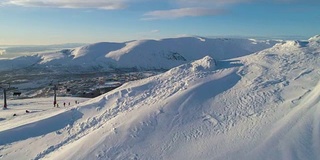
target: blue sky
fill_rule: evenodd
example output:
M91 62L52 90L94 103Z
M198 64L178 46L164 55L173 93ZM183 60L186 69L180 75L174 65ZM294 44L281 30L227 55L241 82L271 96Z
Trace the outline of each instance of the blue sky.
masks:
M0 45L45 44L78 43L91 43L103 41L107 41L120 42L139 39L154 39L184 36L227 37L277 38L288 39L305 39L320 33L320 4L319 0L89 0L0 0Z

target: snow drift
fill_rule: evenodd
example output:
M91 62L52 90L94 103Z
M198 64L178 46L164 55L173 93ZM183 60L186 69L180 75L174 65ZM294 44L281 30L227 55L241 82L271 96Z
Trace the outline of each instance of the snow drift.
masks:
M202 59L173 68L162 74L145 79L128 83L113 91L56 114L55 116L6 130L0 132L0 156L5 159L23 158L28 159L224 159L320 159L318 150L320 145L320 118L320 67L320 44L314 40L301 43L292 41L280 43L271 48L249 55L232 59L218 60L211 56L206 56ZM2 140L6 137L10 137L11 133L15 133L18 138ZM41 130L47 124L55 128Z

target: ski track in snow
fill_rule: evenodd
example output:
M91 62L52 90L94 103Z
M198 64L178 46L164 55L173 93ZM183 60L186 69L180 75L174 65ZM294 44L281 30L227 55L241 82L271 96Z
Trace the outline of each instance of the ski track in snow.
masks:
M97 106L96 110L100 111L102 106L106 106L105 102L114 96L119 97L116 101L115 104L106 110L100 115L92 117L83 122L81 122L74 127L75 130L71 130L68 134L72 135L58 144L51 146L35 157L35 159L41 158L58 148L65 144L72 142L99 128L103 125L109 120L115 117L118 113L122 113L132 109L138 106L150 106L175 94L180 91L187 89L187 84L192 82L196 79L206 77L208 73L193 74L193 72L187 73L191 70L170 70L174 73L169 72L171 79L164 79L159 76L154 77L150 78L154 81L150 84L148 83L143 85L139 84L138 90L133 87L129 89L125 89L121 90L121 88L125 88L125 86L122 86L119 91L106 97L101 100ZM175 73L179 73L177 77L172 77ZM184 71L186 73L180 73L180 71ZM135 90L134 94L131 90ZM139 93L139 90L144 91ZM189 74L192 76L185 76ZM148 79L143 81L150 81ZM130 83L126 84L130 86ZM155 96L149 96L153 94ZM166 75L165 77L170 77Z

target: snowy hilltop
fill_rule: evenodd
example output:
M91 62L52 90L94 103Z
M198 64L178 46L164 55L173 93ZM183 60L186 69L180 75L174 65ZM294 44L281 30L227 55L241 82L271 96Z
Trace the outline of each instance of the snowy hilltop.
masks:
M232 59L220 57L216 58L210 55L191 62L180 65L171 69L164 73L144 79L127 83L116 89L103 95L68 108L55 109L49 113L34 113L34 115L40 114L39 118L27 119L23 123L15 121L12 117L3 118L0 122L0 157L4 159L134 159L214 159L219 160L254 159L290 159L294 160L313 159L320 159L320 118L320 42L312 38L308 41L285 41L277 44L270 48L248 55L238 56L241 49L232 48L234 55ZM116 58L121 52L108 55ZM75 52L80 57L86 56L80 52ZM181 54L184 58L189 59L186 55Z
M11 59L0 59L0 71L11 70L16 70L26 68L29 70L40 69L50 71L60 70L62 72L106 71L110 70L127 69L145 70L160 69L169 69L176 66L199 59L207 55L214 57L219 60L238 57L250 54L273 46L278 41L268 41L270 40L261 41L250 39L215 39L191 37L185 37L183 38L174 38L158 40L139 40L122 43L114 43L104 42L92 44L72 49L67 49L56 52L51 52L39 53L29 56L24 56Z

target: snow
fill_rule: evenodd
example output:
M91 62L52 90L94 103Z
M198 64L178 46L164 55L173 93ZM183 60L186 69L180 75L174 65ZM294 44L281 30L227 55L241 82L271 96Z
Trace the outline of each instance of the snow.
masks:
M18 69L23 68L34 65L36 63L37 63L41 61L41 58L37 56L33 55L35 56L23 56L12 59L0 59L0 71L6 71L14 69Z
M43 111L37 111L44 106L39 102L48 101L44 99L19 100L8 110L0 111L0 158L7 159L133 159L271 159L320 159L319 149L320 145L320 58L320 44L310 41L283 41L269 48L264 49L252 54L239 55L237 48L230 49L234 55L230 58L221 58L219 54L204 56L199 53L202 58L175 67L162 74L144 79L127 83L116 89L101 96L94 98L73 106L47 109ZM18 112L18 106L25 106L24 110L31 107L36 106L31 114L24 114L10 119L11 111ZM142 50L140 43L121 51L120 61L136 49ZM143 44L156 47L157 41L144 41ZM211 40L201 41L197 39L192 39L201 43L206 43ZM182 43L180 38L181 44L192 42L186 38ZM189 58L196 55L191 54L182 56ZM165 41L173 43L173 39ZM10 111L6 116L1 115ZM142 55L147 53L138 52Z
M57 98L57 102L60 106L60 108L54 108L53 105L53 97L48 98L28 99L12 99L14 100L9 99L8 101L9 105L9 109L3 110L1 110L0 114L1 120L0 127L0 131L3 131L18 127L18 126L22 126L26 124L38 121L55 115L64 111L65 107L63 105L64 101L66 103L68 108L72 107L67 105L70 101L70 104L75 105L75 100L79 101L77 102L82 102L86 100L85 98L59 97ZM24 112L28 109L29 113ZM12 115L14 114L18 115L15 117Z
M205 38L198 37L199 40L203 42L207 41L206 40Z
M320 42L320 35L315 35L317 36L314 36L308 39L310 40L307 41L311 42L313 41L316 42Z
M228 59L246 55L271 47L279 41L254 41L246 39L214 39L194 37L183 37L181 38L175 38L156 40L138 40L129 42L119 43L104 42L96 43L72 49L66 49L59 51L38 53L33 55L9 59L0 59L0 71L4 71L22 68L41 69L46 68L50 70L59 70L67 72L79 72L106 71L131 68L143 70L158 69L169 69L185 63L194 61L208 55L218 60Z
M2 49L0 49L0 54L1 56L5 54L6 52L6 50Z
M141 41L135 41L126 43L125 47L122 48L118 50L112 51L105 55L107 56L104 57L115 59L113 60L119 61L120 59L123 55L128 53L136 47L142 43L144 42L140 40Z
M42 53L38 55L41 57L41 61L40 64L45 64L49 62L54 60L63 58L64 57L63 55L58 53L59 52L50 52L46 53Z

